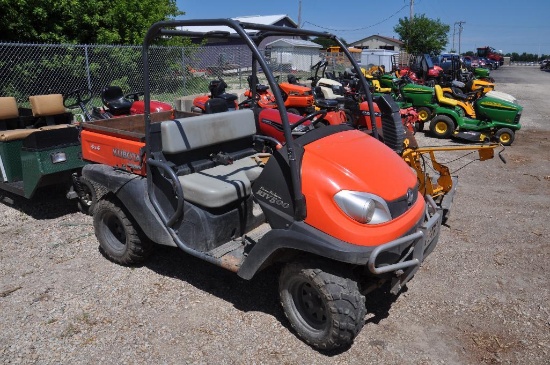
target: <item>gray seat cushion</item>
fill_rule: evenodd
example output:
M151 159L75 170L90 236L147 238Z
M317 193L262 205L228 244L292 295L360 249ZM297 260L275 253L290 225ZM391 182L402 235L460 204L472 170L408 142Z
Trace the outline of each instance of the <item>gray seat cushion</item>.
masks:
M190 174L179 177L184 193L184 199L199 205L211 208L221 207L230 203L241 199L250 195L252 182L256 179L263 170L256 157L259 155L255 155L237 160L229 165L221 165Z

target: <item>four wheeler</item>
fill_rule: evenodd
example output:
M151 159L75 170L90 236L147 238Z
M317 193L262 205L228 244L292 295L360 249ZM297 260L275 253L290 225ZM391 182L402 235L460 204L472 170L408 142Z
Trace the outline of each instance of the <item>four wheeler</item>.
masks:
M450 108L438 108L435 115L430 122L430 130L433 135L439 138L449 138L451 137L473 141L484 141L488 138L495 139L501 144L507 146L513 143L515 136L515 132L521 128L520 119L523 108L516 104L500 99L485 96L476 100L474 104L476 119L473 119L460 115L457 111ZM456 106L456 100L448 99L444 97L440 86L436 85L434 89L438 100L442 100L446 99L447 104Z
M234 94L226 93L227 85L223 79L220 78L216 80L212 80L209 84L210 95L204 95L196 97L193 101L193 105L191 109L192 112L201 113L209 113L218 112L216 105L220 105L225 104L225 107L221 107L222 110L236 110L238 107L237 102L238 96ZM217 101L212 99L219 99L223 100L223 103Z
M438 240L442 216L432 197L419 195L416 175L398 155L379 141L374 115L371 115L372 136L344 124L316 128L295 139L281 92L258 45L268 36L327 37L341 46L358 76L371 111L373 106L367 82L348 50L335 35L302 29L239 22L231 19L179 20L155 23L146 34L143 47L143 77L145 88L144 155L119 152L134 164L146 167L144 176L104 162L84 166L83 175L107 192L99 199L93 218L95 234L106 256L117 263L128 265L144 261L156 244L175 246L191 255L234 272L243 279L252 279L260 270L272 265L281 268L279 279L280 300L285 314L297 335L316 349L327 350L350 346L364 324L366 311L365 297L385 282L389 283L391 292L397 294L417 272L422 262L433 250ZM154 40L167 35L203 39L210 37L232 39L239 36L251 51L253 78L262 69L271 89L282 125L285 145L275 141L271 154L258 153L258 142L268 143L273 139L258 135L256 113L250 109L161 120L153 123L150 111L149 47ZM193 26L222 26L230 28L231 32L193 32ZM104 139L123 140L130 135L122 130L118 134L110 128ZM97 145L99 153L110 154L109 150ZM89 136L82 133L83 149ZM251 91L253 100L258 91L254 86ZM313 113L303 123L319 115Z

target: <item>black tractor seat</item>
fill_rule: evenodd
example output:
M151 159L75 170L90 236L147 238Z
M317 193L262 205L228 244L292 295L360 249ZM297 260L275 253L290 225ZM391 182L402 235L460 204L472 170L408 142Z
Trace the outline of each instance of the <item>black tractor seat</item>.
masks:
M133 101L125 98L122 90L119 86L106 86L101 92L101 97L103 103L111 114L116 115L124 115L130 113L130 108L132 107Z

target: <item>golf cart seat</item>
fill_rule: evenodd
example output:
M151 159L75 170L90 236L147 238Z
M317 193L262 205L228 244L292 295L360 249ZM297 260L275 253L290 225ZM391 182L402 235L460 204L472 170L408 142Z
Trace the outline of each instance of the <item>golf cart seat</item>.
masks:
M167 160L176 163L191 164L190 160L197 160L201 158L210 156L210 164L204 168L181 174L177 173L184 192L184 199L190 202L206 208L218 208L246 198L251 194L251 187L253 183L263 170L256 159L257 153L252 149L253 137L256 132L256 124L253 111L249 109L225 112L226 113L205 114L198 116L160 122L160 131L163 154ZM220 151L230 151L226 154L229 158L227 163L216 162L211 154L220 155Z
M108 108L110 113L114 115L122 115L130 113L130 108L132 107L133 101L128 99L124 97L122 89L118 86L106 86L101 92L101 96L103 104Z
M0 142L20 141L25 139L36 132L41 131L60 129L64 129L69 126L72 119L72 114L66 112L63 103L63 96L60 94L50 94L48 95L36 95L28 97L32 108L32 114L33 128L18 128L6 130L0 133ZM0 101L1 104L5 103L10 105L11 115L12 117L18 109L13 109L15 100L4 100ZM45 134L41 134L34 138L41 146L45 144L42 140ZM77 135L74 139L72 136L68 139L78 141ZM57 144L55 139L47 143ZM0 105L0 111L5 109ZM66 133L72 133L62 131L61 134Z
M47 126L52 126L71 123L73 117L71 113L67 112L63 103L63 94L48 94L46 95L34 95L29 97L30 105L31 103L32 114L35 119L33 127L36 128Z
M19 111L15 97L0 97L0 130L16 129L19 122Z

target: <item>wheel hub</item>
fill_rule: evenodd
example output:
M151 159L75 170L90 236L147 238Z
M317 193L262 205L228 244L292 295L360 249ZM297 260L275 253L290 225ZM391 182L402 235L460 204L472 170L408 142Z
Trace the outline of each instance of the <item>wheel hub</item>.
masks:
M302 283L298 289L297 298L299 310L301 311L305 320L314 328L321 328L326 323L327 319L326 307L325 306L318 291L308 283Z

